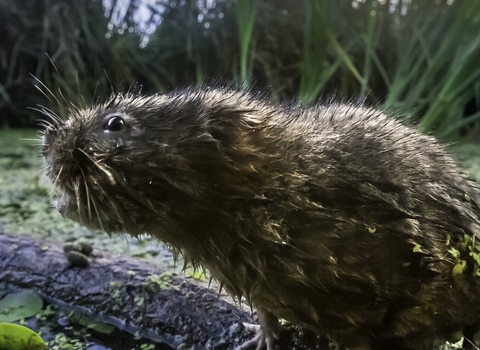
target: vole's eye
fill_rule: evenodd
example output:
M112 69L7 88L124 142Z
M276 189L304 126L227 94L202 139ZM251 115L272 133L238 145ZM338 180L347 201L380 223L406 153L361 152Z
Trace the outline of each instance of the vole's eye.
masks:
M105 118L104 126L103 127L105 130L114 132L123 130L125 127L125 122L123 118L117 115L110 115Z

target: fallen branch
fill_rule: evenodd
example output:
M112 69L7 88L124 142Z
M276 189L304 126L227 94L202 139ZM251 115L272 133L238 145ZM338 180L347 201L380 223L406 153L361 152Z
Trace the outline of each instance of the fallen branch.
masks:
M28 236L0 234L0 281L5 282L18 287L37 291L47 302L85 313L92 318L115 326L120 329L163 343L175 348L182 342L188 341L212 349L232 349L253 336L239 325L243 322L253 322L250 314L219 298L218 293L193 283L153 264L124 256L114 255L104 252L95 252L89 258L90 262L87 268L72 267L65 257L62 245L55 241L34 239ZM312 336L307 337L291 330L286 337L282 337L280 349L289 349L295 344L312 348Z

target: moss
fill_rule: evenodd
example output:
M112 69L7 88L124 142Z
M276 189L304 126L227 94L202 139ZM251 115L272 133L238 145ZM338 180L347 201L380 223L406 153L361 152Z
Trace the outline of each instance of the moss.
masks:
M454 266L452 270L452 276L457 277L463 274L467 271L471 272L472 275L476 277L480 277L480 250L476 243L476 236L474 235L464 234L463 239L456 242L453 241L450 235L447 234L446 245L449 249L447 251L453 258Z

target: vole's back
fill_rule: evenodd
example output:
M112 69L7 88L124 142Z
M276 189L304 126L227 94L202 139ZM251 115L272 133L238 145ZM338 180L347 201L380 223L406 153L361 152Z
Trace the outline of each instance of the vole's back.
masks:
M478 189L461 171L435 140L374 111L342 106L308 110L303 118L313 123L297 136L305 143L289 156L296 158L298 167L283 177L286 184L284 193L291 191L284 201L275 200L270 213L285 230L282 240L286 243L270 251L263 249L256 253L265 256L265 260L256 263L267 277L263 286L258 288L257 304L288 319L297 319L326 333L352 347L369 348L379 339L380 348L406 347L413 349L431 348L435 340L465 328L479 318L479 246L472 237L479 234L480 211L477 204L480 198Z

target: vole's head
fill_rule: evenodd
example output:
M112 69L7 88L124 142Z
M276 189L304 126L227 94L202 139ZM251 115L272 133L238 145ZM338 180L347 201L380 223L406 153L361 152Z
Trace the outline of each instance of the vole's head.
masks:
M247 96L228 90L188 90L165 95L140 96L118 95L107 102L87 109L73 109L66 120L48 124L44 134L42 152L46 161L46 174L54 184L57 209L65 216L79 222L87 227L100 229L110 232L127 232L135 235L147 231L154 220L157 227L172 207L172 203L178 207L193 198L203 203L213 196L211 192L203 197L208 187L222 196L231 193L232 197L252 184L251 174L258 172L250 161L261 154L245 141L250 137L257 137L259 122L251 112L255 106Z
M63 215L91 228L100 229L110 232L128 232L136 235L148 229L143 221L147 220L146 213L152 213L163 210L160 204L162 194L158 191L159 173L163 172L162 163L165 165L169 146L161 136L165 128L169 128L168 118L164 117L169 113L167 98L159 95L144 97L125 95L117 95L108 102L86 109L73 109L65 121L57 121L46 127L43 139L42 153L45 158L45 166L46 174L54 185L54 192L56 207Z

